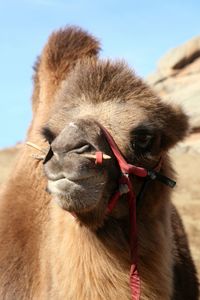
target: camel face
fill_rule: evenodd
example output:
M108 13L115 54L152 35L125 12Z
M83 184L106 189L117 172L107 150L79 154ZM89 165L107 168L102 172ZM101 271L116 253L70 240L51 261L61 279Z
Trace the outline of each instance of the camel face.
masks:
M133 72L125 65L121 63L112 63L89 60L78 64L61 86L56 96L51 118L43 130L43 134L52 146L45 164L45 172L48 179L48 190L59 205L66 210L77 213L89 212L95 210L104 213L106 209L108 202L118 185L119 169L104 135L98 124L103 125L110 133L128 162L151 169L158 162L162 153L166 151L185 135L187 127L187 119L180 109L176 109L160 101L140 79L136 78ZM95 159L86 158L84 154L95 154L96 151L101 151L111 156L112 160L104 161L102 165L95 164Z
M48 180L48 191L53 194L56 201L61 207L69 211L76 212L84 212L89 211L99 206L106 205L104 192L108 187L112 193L118 173L117 165L107 161L100 166L96 164L93 158L84 157L84 154L88 154L94 153L99 150L110 154L111 152L98 126L94 120L82 119L78 119L73 121L68 122L64 128L51 144L52 153L49 160L45 164L45 170Z

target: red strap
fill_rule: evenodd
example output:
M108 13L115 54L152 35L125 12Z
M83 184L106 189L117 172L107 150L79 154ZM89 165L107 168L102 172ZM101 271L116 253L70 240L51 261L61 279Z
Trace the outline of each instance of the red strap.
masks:
M131 294L132 300L139 300L140 296L140 288L141 288L140 284L140 280L137 268L136 267L133 263L131 266L130 275L130 280Z
M107 207L107 213L111 213L113 209L116 205L118 200L120 197L121 196L120 191L117 191L112 198Z
M140 294L140 278L138 273L137 264L137 237L136 216L136 199L134 191L133 191L131 182L129 178L125 175L123 175L120 180L120 184L126 184L128 187L128 201L129 205L130 223L130 238L131 260L130 281L131 295L131 299L134 300L139 300ZM117 191L112 198L107 208L107 212L110 213L115 206L117 202L121 195L120 192L121 191Z
M145 168L137 167L133 165L127 163L120 151L117 145L112 137L108 131L103 126L99 124L99 125L104 133L109 144L112 150L112 151L116 158L118 162L120 168L123 174L124 173L129 174L133 174L140 177L145 177L149 174L147 174L147 170Z
M99 125L104 133L113 153L117 159L120 169L123 174L120 180L120 184L127 184L128 188L128 200L129 204L130 224L130 239L131 257L131 261L130 280L131 296L132 300L139 300L140 296L140 278L138 273L137 264L137 238L136 215L136 198L130 179L128 175L131 174L142 177L145 177L149 174L145 168L138 167L127 163L123 156L114 140L107 130L100 124ZM117 191L112 198L107 208L107 212L111 212L120 197L120 191Z

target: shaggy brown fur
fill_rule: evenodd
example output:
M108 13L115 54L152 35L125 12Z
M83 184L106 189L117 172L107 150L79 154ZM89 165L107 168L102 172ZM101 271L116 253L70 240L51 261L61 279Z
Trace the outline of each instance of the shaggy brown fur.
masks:
M35 68L33 102L33 120L28 133L28 139L42 147L47 147L40 130L51 145L52 152L45 166L46 179L40 162L33 160L31 156L35 151L24 147L11 176L1 192L0 211L0 299L56 299L103 300L130 299L129 276L130 262L128 205L123 196L110 216L105 215L105 210L111 197L117 186L119 171L115 160L97 122L105 126L113 136L127 160L131 163L152 168L162 154L163 162L161 172L168 176L174 176L167 150L184 137L188 128L187 118L180 109L163 103L124 63L98 60L96 56L99 49L98 42L85 32L77 28L68 28L52 34ZM160 300L198 299L198 284L195 270L179 218L170 201L170 189L159 182L152 182L142 200L142 205L137 213L139 240L139 259L138 266L142 284L141 300ZM82 152L92 152L97 149L112 156L112 160L106 162L100 167L95 165L93 161L80 157ZM133 178L133 184L137 194L140 189L143 180ZM45 191L47 184L49 191L62 208L56 205ZM66 211L76 213L76 219Z

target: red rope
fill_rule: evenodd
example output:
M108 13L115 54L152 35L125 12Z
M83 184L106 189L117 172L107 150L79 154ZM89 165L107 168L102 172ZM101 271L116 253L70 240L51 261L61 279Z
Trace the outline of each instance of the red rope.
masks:
M120 191L117 191L113 196L111 200L108 205L107 209L107 213L111 213L117 203L118 200L121 195Z
M137 262L138 258L137 253L137 237L136 214L136 197L128 174L133 174L140 177L145 177L149 174L145 168L138 167L127 163L114 140L110 134L103 126L99 124L100 127L104 133L113 153L117 160L122 173L123 174L120 180L120 184L128 186L128 192L127 190L129 207L130 221L130 239L131 259L130 280L131 296L132 300L139 300L140 296L140 279L137 267ZM111 212L123 192L122 193L120 190L115 193L110 202L107 208L107 212ZM95 160L98 162L98 158Z

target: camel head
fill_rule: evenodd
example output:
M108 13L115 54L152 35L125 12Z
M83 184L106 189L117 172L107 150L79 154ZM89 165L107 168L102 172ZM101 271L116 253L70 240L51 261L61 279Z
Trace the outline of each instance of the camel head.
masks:
M89 222L98 226L104 221L106 208L111 197L118 187L120 172L118 165L99 123L109 131L128 163L151 169L167 151L185 136L188 126L187 118L180 108L172 106L161 101L146 84L144 84L124 62L113 62L92 58L88 58L79 61L66 79L61 84L56 94L50 117L41 132L50 145L50 149L44 164L45 173L48 180L48 191L62 208L74 214L85 223ZM88 158L86 154L95 154L96 151L100 151L112 157L104 161L101 165L95 163L94 158ZM120 202L116 215L122 215L127 213L125 200ZM132 178L137 191L138 178Z

